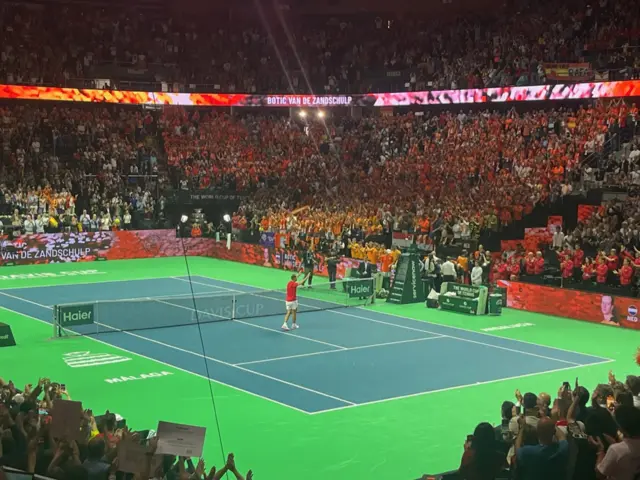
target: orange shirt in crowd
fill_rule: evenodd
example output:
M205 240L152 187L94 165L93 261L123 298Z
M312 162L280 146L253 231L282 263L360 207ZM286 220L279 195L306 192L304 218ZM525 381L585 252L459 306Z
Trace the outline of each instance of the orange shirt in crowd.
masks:
M385 253L380 257L381 265L381 271L384 272L390 272L392 264L394 263L393 261L393 257L392 253Z
M468 258L463 256L459 256L457 259L457 262L460 267L466 272L468 271Z

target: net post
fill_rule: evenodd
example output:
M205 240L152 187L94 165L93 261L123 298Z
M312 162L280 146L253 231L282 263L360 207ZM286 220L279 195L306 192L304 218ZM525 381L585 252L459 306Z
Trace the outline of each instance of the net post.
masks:
M236 305L237 299L236 295L238 294L232 294L232 303L231 320L235 320L236 314Z
M53 338L57 338L59 336L58 333L58 306L54 305L52 314L53 316L52 320L53 330Z
M371 282L371 295L369 299L369 305L373 305L375 301L376 291L375 287L376 285L375 278L372 277L370 280Z

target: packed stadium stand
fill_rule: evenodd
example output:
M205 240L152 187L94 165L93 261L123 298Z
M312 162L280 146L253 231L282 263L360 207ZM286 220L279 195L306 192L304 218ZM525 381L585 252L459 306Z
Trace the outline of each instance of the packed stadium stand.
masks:
M557 71L544 65L589 64L601 80L637 78L640 62L638 47L637 2L626 0L587 3L582 1L558 3L548 0L534 3L496 4L477 15L432 18L428 15L368 14L349 16L296 15L293 11L270 10L239 17L230 24L219 20L212 23L189 13L174 15L160 9L106 9L83 4L70 4L60 9L59 4L3 4L0 74L0 83L83 87L111 85L119 89L150 90L165 88L187 91L266 93L345 93L531 85L557 80ZM52 25L47 19L54 17L65 19ZM577 72L576 77L589 78L588 72Z
M549 101L466 107L462 105L376 109L243 109L171 105L153 106L40 101L31 97L0 102L0 231L6 239L26 234L99 232L174 227L178 221L171 204L184 192L207 190L242 195L229 223L235 240L254 240L264 232L286 235L291 246L312 245L331 254L376 262L396 248L394 232L409 235L430 251L457 247L456 277L470 284L474 265L483 267L482 283L521 281L631 297L638 296L640 257L640 139L636 98L557 102ZM640 74L640 2L628 0L509 2L481 14L436 18L373 13L331 16L298 14L295 7L224 21L178 15L155 3L139 8L67 3L4 3L0 8L0 84L36 87L94 88L107 91L184 92L274 94L279 93L348 94L540 85L549 83L637 79ZM464 442L458 470L425 479L631 479L640 472L640 377L631 372L623 382L612 373L599 384L549 383L547 392L528 392L495 404L495 423L479 423ZM33 384L12 383L11 365L3 364L0 376L0 480L11 479L20 471L63 480L126 478L119 468L119 444L141 441L149 461L141 466L135 478L220 479L229 471L238 479L254 478L239 472L232 453L221 468L166 455L152 463L158 440L149 432L131 432L116 415L83 411L81 438L71 441L53 437L48 413L56 399L71 399L61 379L40 378L34 362ZM526 243L525 228L540 227L539 218L571 210L571 219L542 242ZM433 271L425 262L425 276L440 277L445 258L435 258ZM338 466L322 471L326 478L343 479ZM460 247L471 240L472 252Z

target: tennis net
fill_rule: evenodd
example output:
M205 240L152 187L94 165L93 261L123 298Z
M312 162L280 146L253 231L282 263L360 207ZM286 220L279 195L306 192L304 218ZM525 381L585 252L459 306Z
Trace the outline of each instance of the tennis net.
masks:
M110 332L136 331L150 329L199 325L197 324L285 315L285 290L255 290L257 291L172 296L100 301L55 305L53 311L54 336L83 335L92 335ZM374 294L374 279L349 279L336 282L333 287L328 283L298 288L298 313L330 310L367 305L372 302Z

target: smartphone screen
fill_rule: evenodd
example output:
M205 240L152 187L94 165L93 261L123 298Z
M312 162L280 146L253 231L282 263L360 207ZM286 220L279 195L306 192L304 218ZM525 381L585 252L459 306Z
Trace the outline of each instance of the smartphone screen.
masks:
M615 404L615 400L613 396L608 396L606 401L607 403L607 407L608 409L612 409L613 408Z
M40 408L38 413L40 414L38 415L48 415L49 413L47 409L44 409Z

